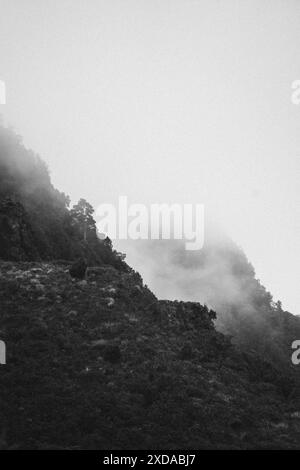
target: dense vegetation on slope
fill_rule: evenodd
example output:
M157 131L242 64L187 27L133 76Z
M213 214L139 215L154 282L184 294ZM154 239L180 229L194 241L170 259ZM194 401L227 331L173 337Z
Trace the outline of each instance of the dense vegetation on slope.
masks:
M0 266L0 332L7 345L7 366L2 366L0 375L2 448L69 448L120 449L141 448L154 449L207 448L297 448L300 435L300 414L288 398L294 385L287 378L253 355L239 352L226 337L216 331L213 325L215 313L197 303L158 301L134 271L125 273L110 266L90 270L87 281L75 281L70 277L67 266L44 263L24 263L2 262Z
M10 260L46 260L63 259L70 260L85 256L90 264L99 265L105 263L126 269L126 265L113 249L109 240L100 240L97 235L95 222L92 216L93 208L83 199L69 211L70 200L66 195L55 189L51 183L48 170L41 158L24 147L20 138L11 130L0 126L0 258ZM82 227L86 223L85 229Z
M274 302L272 296L256 277L255 270L242 250L232 241L222 233L212 233L208 227L203 249L198 251L186 251L184 241L174 240L139 240L132 244L132 252L128 254L129 259L136 260L135 268L139 270L156 295L161 298L179 298L183 300L192 300L207 304L217 312L216 326L218 330L232 337L234 342L247 351L253 351L280 369L289 369L292 374L299 376L297 367L293 366L291 360L292 351L291 346L294 340L300 339L300 317L283 310L280 302Z
M216 283L209 285L202 276L201 288L218 307L222 305L229 320L223 327L234 333L243 349L233 346L228 338L214 328L215 312L196 302L159 301L143 283L141 277L127 266L108 240L100 240L97 235L92 207L83 199L69 210L69 198L52 187L46 166L39 157L24 148L20 140L12 131L0 127L0 259L0 338L7 344L7 365L1 366L0 383L0 447L5 449L88 448L103 449L156 448L298 448L300 435L300 404L294 400L295 384L289 370L285 346L293 325L298 332L298 320L282 311L280 305L273 305L271 297L255 279L251 266L246 264L242 255L227 248L223 255L233 259L224 272L216 247L198 254L199 258L187 259L188 253L177 252L175 260L177 274L184 264L190 271L185 280L191 293L204 265L215 273ZM70 276L69 262L80 257L86 258L90 267L87 280L75 280ZM225 300L229 301L231 272L239 282L240 288L229 304L219 303L224 285L229 291ZM256 311L249 309L249 298L255 299ZM226 318L220 308L221 323Z

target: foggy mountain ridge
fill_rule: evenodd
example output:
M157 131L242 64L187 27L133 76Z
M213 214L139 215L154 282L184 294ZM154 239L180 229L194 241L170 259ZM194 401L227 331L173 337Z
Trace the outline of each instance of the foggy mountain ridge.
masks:
M70 210L68 197L53 187L47 167L41 159L26 148L12 130L0 127L0 337L8 346L7 362L0 376L1 449L94 449L117 448L125 449L194 448L200 449L297 448L300 434L300 406L299 383L290 359L292 340L300 336L300 318L283 311L256 278L254 270L243 252L231 240L211 236L200 253L186 251L183 241L136 241L128 246L128 259L133 261L133 270L113 248L111 240L98 240L92 206L83 198ZM73 277L70 268L79 258L86 258L89 267L84 279ZM172 300L157 300L163 295ZM139 267L144 279L135 270ZM149 283L155 294L144 283Z
M204 450L209 459L229 457L231 465L234 450L265 450L271 458L274 450L300 450L300 155L300 51L300 0L281 1L191 0L139 1L1 0L0 42L0 451L29 450L33 452L8 453L9 458L43 459L43 453L34 450L48 450L46 458L74 458L86 467L90 458L100 465L123 465L135 468L142 464L201 465ZM283 451L283 463L286 467L290 455ZM261 461L261 452L250 454ZM249 452L237 456L248 460Z
M282 309L281 302L274 302L272 296L256 277L254 268L248 260L244 252L228 237L220 231L215 235L208 226L203 249L198 251L187 251L183 241L173 240L147 240L127 241L121 245L122 249L127 251L127 261L141 273L145 281L159 298L187 301L188 300L201 302L217 312L216 326L219 331L232 336L234 342L249 350L253 350L275 363L281 362L282 366L291 357L291 344L300 334L300 318Z
M12 129L0 126L0 258L7 260L25 261L32 260L74 260L80 257L85 257L89 263L96 265L107 263L126 270L126 266L112 247L109 240L100 241L97 236L97 232L95 222L92 216L93 208L83 199L70 210L70 198L53 187L47 165L38 155L24 147L22 140ZM86 209L90 212L88 222L88 243L84 243L80 218Z
M287 312L283 311L280 302L275 304L271 296L256 278L254 269L241 249L229 238L210 224L206 229L204 249L197 251L185 250L184 241L174 240L141 240L127 241L122 250L126 252L128 263L141 273L145 281L159 298L184 301L194 301L206 304L217 312L216 326L221 331L232 336L234 341L247 349L253 349L275 362L282 361L286 364L291 354L291 343L300 336L300 319ZM56 190L52 185L47 167L41 158L23 146L21 137L17 136L13 131L2 126L0 130L0 257L9 260L36 260L75 259L82 255L86 257L91 265L107 263L125 270L129 268L120 258L109 242L105 243L98 240L93 218L89 237L89 244L83 243L78 221L69 208L70 199L65 194Z

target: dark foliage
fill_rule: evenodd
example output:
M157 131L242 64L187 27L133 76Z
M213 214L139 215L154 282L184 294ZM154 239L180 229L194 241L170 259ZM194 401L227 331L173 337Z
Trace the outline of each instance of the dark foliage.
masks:
M87 267L87 263L85 259L81 258L80 259L74 262L71 266L69 270L71 277L78 279L85 279L86 275Z
M293 400L289 398L294 386L288 376L252 354L239 352L226 337L216 331L213 324L214 313L197 303L160 301L144 286L139 275L133 272L126 273L107 266L88 269L87 283L71 280L66 264L1 262L0 267L0 329L2 338L8 346L7 364L1 369L0 382L1 448L34 449L64 448L71 449L127 449L298 448L300 433L300 414Z
M0 371L0 449L47 449L51 448L84 449L126 449L295 448L299 447L300 429L300 411L296 384L288 366L286 349L293 331L299 331L299 320L283 311L280 304L273 305L271 297L254 277L252 267L241 262L242 256L234 258L233 267L246 290L256 293L253 298L258 311L263 313L255 329L246 315L238 315L246 306L243 295L238 305L230 305L231 329L239 328L243 351L231 344L230 339L214 329L215 312L196 302L158 301L143 283L141 277L125 264L122 255L114 251L110 239L100 240L97 236L92 206L83 199L69 211L69 197L53 188L44 162L37 156L24 148L19 137L10 130L0 127L0 259L0 293L0 333L7 346L7 363ZM262 341L260 332L277 341Z
M126 271L127 267L118 253L113 250L110 240L101 240L97 237L92 205L82 199L69 211L70 201L69 197L55 189L51 183L48 169L40 157L24 147L20 138L11 130L0 126L0 258L8 260L53 260L57 259L74 260L80 257L84 257L90 265L110 264Z

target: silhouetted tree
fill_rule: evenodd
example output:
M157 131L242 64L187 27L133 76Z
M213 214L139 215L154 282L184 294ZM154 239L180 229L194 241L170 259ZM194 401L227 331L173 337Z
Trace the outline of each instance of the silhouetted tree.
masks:
M96 223L93 217L94 210L91 204L88 203L85 199L81 198L76 205L74 205L71 211L71 216L79 228L84 240L87 241L88 235L91 234L94 236L96 235Z

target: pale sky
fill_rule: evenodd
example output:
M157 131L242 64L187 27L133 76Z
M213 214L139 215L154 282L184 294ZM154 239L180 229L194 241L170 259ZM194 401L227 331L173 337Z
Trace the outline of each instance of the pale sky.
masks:
M0 107L6 123L11 124L24 139L25 144L40 154L50 166L53 184L76 200L83 196L96 207L103 202L116 202L119 195L127 195L130 202L147 204L161 202L204 203L211 208L233 238L245 251L263 284L293 313L300 313L299 205L300 107L291 103L292 82L300 78L300 1L293 0L0 0L0 79L6 82L7 104Z

